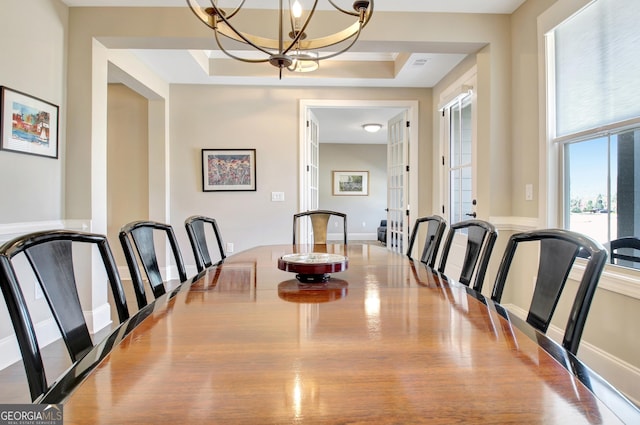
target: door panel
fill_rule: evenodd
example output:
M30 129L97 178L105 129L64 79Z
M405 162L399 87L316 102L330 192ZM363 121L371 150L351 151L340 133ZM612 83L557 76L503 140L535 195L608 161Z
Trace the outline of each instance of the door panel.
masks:
M408 141L409 133L407 129L407 116L406 111L389 120L388 127L387 186L387 247L395 252L403 253L408 241L408 228L409 224L408 209L408 164L409 154L408 149L409 145Z

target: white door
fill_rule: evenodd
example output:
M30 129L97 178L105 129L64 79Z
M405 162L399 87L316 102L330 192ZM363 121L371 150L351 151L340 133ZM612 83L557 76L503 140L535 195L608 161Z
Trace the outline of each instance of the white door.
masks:
M449 224L453 224L476 217L476 209L474 173L473 101L473 95L469 93L458 97L443 109L443 115L446 143L445 157L443 161L448 179L448 203L447 207Z
M408 200L409 186L409 136L407 116L407 112L405 111L388 121L388 144L387 167L387 247L394 252L403 253L408 242L409 226L410 221Z
M317 119L311 109L307 109L305 124L305 146L303 170L303 187L307 189L303 193L302 211L317 210L319 203L319 124ZM300 243L304 244L313 240L312 235L313 230L308 220L301 220L298 234Z

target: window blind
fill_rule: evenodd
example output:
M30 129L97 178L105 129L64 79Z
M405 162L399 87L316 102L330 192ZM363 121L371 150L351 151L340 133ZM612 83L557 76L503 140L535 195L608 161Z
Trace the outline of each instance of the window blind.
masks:
M640 0L597 0L555 29L554 34L555 45L556 83L556 138L622 121L640 117Z

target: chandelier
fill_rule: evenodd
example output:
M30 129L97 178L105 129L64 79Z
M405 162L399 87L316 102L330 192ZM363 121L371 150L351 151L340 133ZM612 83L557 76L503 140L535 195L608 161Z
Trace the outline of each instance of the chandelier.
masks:
M357 0L353 2L352 11L336 5L335 0L327 0L332 10L355 21L347 27L337 32L312 38L308 37L306 32L317 8L319 1L315 0L309 10L305 12L299 0L287 0L287 5L283 7L283 0L279 0L278 29L277 36L254 35L236 28L232 22L233 18L240 15L246 0L238 0L238 4L235 8L227 10L218 5L219 0L186 0L188 5L198 19L214 31L216 43L222 52L233 59L249 63L261 63L268 62L279 69L279 77L282 78L283 69L295 72L308 72L317 69L319 61L335 57L349 50L359 38L361 31L371 19L373 12L374 0ZM260 52L260 58L242 56L223 45L221 36L245 44ZM322 53L320 50L339 44L338 51Z

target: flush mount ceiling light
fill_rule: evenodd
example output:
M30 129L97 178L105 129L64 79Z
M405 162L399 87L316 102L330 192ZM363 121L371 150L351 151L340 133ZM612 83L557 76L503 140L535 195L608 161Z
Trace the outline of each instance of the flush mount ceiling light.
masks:
M361 126L366 131L370 133L374 133L379 131L382 127L382 124L374 123L368 123Z
M198 19L214 31L216 42L221 51L231 58L247 63L261 63L268 62L279 69L279 75L282 79L282 69L299 72L308 72L317 69L319 61L334 57L349 50L359 38L361 31L371 19L375 0L355 0L350 11L337 5L335 0L323 0L330 4L325 8L336 13L336 21L340 15L355 21L340 31L308 38L306 31L311 29L310 24L320 0L301 0L311 5L307 12L304 11L300 0L279 0L277 24L278 28L277 35L255 35L248 32L251 28L244 30L237 29L231 21L249 7L244 7L246 0L239 0L236 8L225 10L218 6L219 0L186 0L188 5ZM254 59L240 56L222 45L221 36L244 44L263 53L264 58ZM338 51L321 53L324 49L344 42L346 46L339 46ZM302 68L314 68L302 71Z

